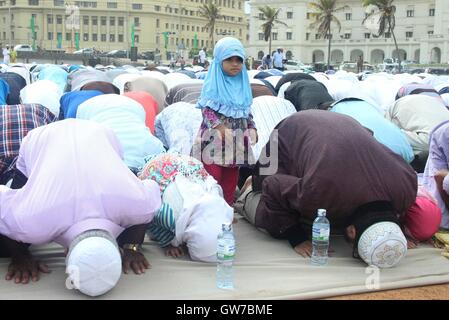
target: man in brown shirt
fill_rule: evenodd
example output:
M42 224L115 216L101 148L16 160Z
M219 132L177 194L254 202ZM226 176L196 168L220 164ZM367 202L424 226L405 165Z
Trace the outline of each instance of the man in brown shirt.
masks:
M255 168L258 174L252 177L252 186L245 191L236 204L236 208L257 227L265 230L273 237L288 240L295 251L305 257L311 255L312 244L309 239L311 232L305 231L304 225L312 223L319 208L327 209L327 216L334 230L340 229L353 244L355 254L359 238L367 228L378 222L389 221L399 224L399 219L415 201L417 190L417 177L413 169L398 155L375 140L370 131L348 116L331 112L318 110L308 110L293 114L278 124L271 136L270 142L264 148L262 155L267 154L270 161L266 164L258 163ZM270 175L262 175L269 169L277 166L275 173ZM277 158L273 151L274 147L277 151Z

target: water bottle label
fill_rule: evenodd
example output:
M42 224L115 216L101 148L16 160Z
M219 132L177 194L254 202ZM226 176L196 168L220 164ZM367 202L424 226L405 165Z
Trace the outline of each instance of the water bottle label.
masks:
M329 240L330 230L331 229L325 228L312 228L312 238L313 240L322 241L327 241Z
M233 260L235 255L235 245L225 245L219 244L218 247L217 255L220 260Z

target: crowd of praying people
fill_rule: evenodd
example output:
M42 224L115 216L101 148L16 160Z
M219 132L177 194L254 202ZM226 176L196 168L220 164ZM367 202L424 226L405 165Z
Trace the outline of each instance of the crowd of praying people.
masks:
M5 279L24 284L38 280L49 268L31 254L29 246L56 242L65 248L67 272L82 293L97 297L111 290L119 281L122 273L144 274L150 266L149 259L139 250L146 235L174 258L185 256L195 261L206 263L216 262L217 237L223 224L234 224L239 214L256 228L274 238L286 240L299 256L307 259L312 254L311 225L319 208L326 209L333 234L344 236L353 249L353 256L366 264L384 268L394 267L401 263L408 250L430 240L439 229L449 229L449 77L420 74L349 73L342 70L332 74L321 73L283 72L279 69L247 70L245 49L236 38L226 37L217 42L207 72L200 65L180 69L101 66L16 64L0 65L0 257L12 258Z

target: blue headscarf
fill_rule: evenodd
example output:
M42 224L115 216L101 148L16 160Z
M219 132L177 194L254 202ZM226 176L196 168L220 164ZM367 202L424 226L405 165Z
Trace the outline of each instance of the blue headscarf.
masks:
M214 49L214 59L207 74L197 106L199 108L207 107L227 117L238 118L248 118L252 101L252 94L249 79L245 65L243 65L242 71L237 75L233 77L228 75L223 71L222 64L225 59L236 56L245 61L245 54L244 49L240 41L231 37L226 37L218 41Z
M0 80L0 105L6 105L7 103L7 99L10 89L9 90L9 85L5 80L1 79Z
M77 110L81 104L89 99L99 95L103 95L103 92L96 90L85 90L83 91L77 91L65 93L60 99L60 119L76 118Z

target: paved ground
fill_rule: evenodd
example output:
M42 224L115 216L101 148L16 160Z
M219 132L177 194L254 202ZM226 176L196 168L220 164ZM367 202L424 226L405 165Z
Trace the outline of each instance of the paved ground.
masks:
M384 291L373 293L362 294L341 296L337 297L330 298L327 300L391 300L389 299L396 300L449 300L449 284L445 284L441 285L437 285L421 287L401 289Z

